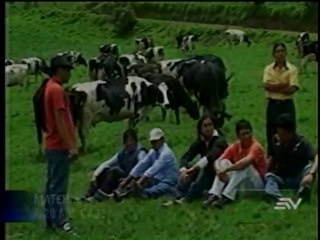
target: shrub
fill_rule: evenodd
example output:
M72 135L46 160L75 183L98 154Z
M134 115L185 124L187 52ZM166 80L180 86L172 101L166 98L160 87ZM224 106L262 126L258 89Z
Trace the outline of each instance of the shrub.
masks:
M136 15L133 9L127 6L125 7L120 7L116 8L114 12L113 21L116 33L120 34L120 35L131 32L134 28L137 23Z

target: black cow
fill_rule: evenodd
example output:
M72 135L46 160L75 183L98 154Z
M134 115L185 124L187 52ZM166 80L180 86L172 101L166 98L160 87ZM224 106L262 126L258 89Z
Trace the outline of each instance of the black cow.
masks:
M227 114L226 115L224 101L228 95L228 80L232 77L226 78L226 69L221 58L213 55L202 56L204 57L199 56L178 62L174 63L172 67L177 69L178 78L189 93L193 93L199 102L200 105L204 107L204 111L210 113L216 117L219 121L218 128L222 127L225 118L231 118L231 115Z

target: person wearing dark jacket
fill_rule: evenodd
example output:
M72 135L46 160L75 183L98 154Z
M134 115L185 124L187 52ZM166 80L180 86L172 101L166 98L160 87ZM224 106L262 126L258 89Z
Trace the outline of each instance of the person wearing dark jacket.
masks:
M205 115L197 122L197 127L198 137L191 145L186 153L181 158L178 184L176 188L176 194L175 199L164 203L163 206L169 206L175 204L179 204L185 201L190 202L197 198L202 197L203 193L211 187L215 174L213 166L213 162L221 155L228 146L227 142L220 132L215 129L215 119L209 115ZM208 164L203 169L198 166L191 168L192 164L191 163L198 154L202 159L198 162L206 160Z
M147 154L147 150L142 145L138 144L137 135L135 131L131 129L129 129L124 132L123 136L123 140L124 148L120 151L115 154L112 158L107 160L101 164L98 168L96 168L92 176L89 188L86 194L81 198L76 200L92 201L96 200L101 201L110 197L112 192L117 188L120 182L123 178L127 177L130 172L138 162L142 160Z
M302 136L296 133L296 126L294 117L289 114L281 114L277 120L276 125L276 129L277 133L274 139L272 147L270 157L269 169L265 176L265 188L266 200L274 202L279 200L281 196L280 189L290 189L295 190L303 201L308 201L310 197L311 180L310 184L306 184L304 179L306 176L315 174L315 169L312 169L312 163L315 157L315 153L311 144Z

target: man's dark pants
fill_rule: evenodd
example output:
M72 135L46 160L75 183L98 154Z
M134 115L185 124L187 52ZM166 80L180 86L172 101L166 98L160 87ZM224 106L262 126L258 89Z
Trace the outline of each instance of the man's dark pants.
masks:
M198 172L195 176L195 177L184 183L179 183L177 189L178 187L178 194L177 192L176 196L178 199L184 197L188 202L192 201L197 198L201 198L203 195L205 190L209 190L211 188L215 175L213 171L207 167Z
M48 163L47 176L47 180L45 194L45 214L47 226L53 228L60 228L68 221L67 218L66 203L65 201L68 188L69 172L70 163L69 154L67 150L52 150L46 149L45 153Z
M266 116L266 126L267 142L268 146L267 151L268 149L268 155L270 154L272 146L272 141L273 137L276 132L276 130L275 125L278 117L282 114L287 113L291 115L293 118L295 122L296 120L296 115L295 110L294 103L292 99L282 100L277 100L269 99L268 102Z

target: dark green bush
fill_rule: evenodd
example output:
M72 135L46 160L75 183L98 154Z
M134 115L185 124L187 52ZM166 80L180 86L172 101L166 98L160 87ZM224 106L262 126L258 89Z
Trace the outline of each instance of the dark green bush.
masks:
M133 9L127 6L128 7L119 7L114 10L113 20L115 31L116 33L121 35L127 33L132 32L137 23L137 21L135 13Z

